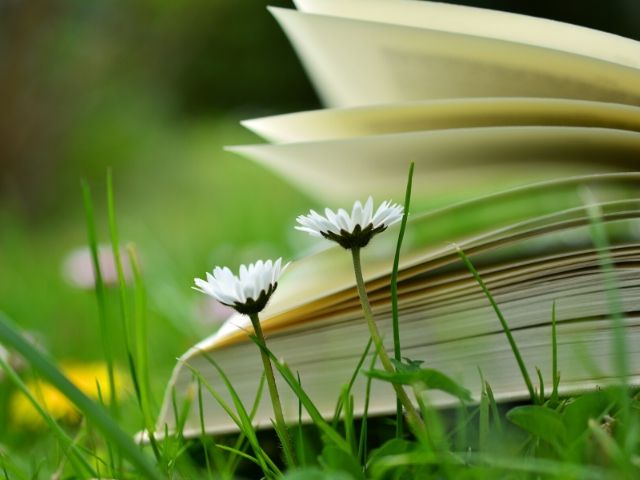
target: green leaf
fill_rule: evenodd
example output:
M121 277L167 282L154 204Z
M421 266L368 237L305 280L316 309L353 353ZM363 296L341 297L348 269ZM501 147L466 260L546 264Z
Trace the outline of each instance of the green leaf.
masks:
M528 405L513 408L507 413L507 417L511 422L537 437L555 446L561 445L566 442L567 434L565 426L561 415L556 411L543 406L533 405Z
M416 443L401 439L393 438L378 448L372 451L368 461L368 466L373 465L382 458L393 455L398 455L410 452L416 449Z
M312 466L311 468L298 469L290 471L283 478L283 480L353 480L353 477L347 473L342 471L324 471Z
M391 361L398 371L416 371L420 370L421 366L425 361L419 360L413 360L406 357L403 357L404 362L396 359L391 359Z
M394 384L418 386L421 384L425 385L427 389L440 390L450 394L464 401L472 401L470 392L445 374L433 369L408 369L404 371L389 372L380 370L371 370L364 372L369 377L389 382Z
M328 445L324 447L321 455L318 460L324 469L331 471L345 472L349 474L349 478L364 480L363 468L355 457L349 454L340 448L333 445Z
M570 441L575 440L587 430L589 419L598 419L610 409L611 403L604 392L597 391L579 396L566 406L562 414L563 421Z

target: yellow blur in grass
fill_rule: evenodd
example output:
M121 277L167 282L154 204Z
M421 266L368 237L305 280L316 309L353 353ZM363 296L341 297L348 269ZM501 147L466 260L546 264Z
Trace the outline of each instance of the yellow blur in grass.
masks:
M90 398L98 400L101 395L103 402L108 403L111 397L111 391L109 382L107 365L103 363L85 363L81 364L65 363L59 366L64 375L79 389ZM77 409L58 389L46 382L39 380L30 380L25 383L42 407L56 420L70 424L77 424L81 419L81 414ZM14 392L9 405L13 424L18 428L35 429L45 428L46 424L29 399L20 392ZM126 380L122 371L114 370L115 389L118 397L122 397L126 388Z

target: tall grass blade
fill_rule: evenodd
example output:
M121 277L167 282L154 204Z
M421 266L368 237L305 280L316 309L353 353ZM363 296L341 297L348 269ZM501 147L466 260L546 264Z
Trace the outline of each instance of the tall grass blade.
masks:
M252 406L252 408L249 414L250 420L253 421L258 410L266 382L266 376L263 371L261 376L257 391ZM245 435L241 433L239 434L234 446L235 450L244 451L248 442ZM231 475L237 468L240 458L234 455L233 455L228 459L229 471Z
M237 413L235 416L230 408L222 398L200 373L190 366L189 367L203 382L205 386L211 393L221 406L231 417L243 433L247 438L254 451L256 458L260 463L264 474L269 478L281 475L280 471L277 467L261 447L258 440L251 420L239 396L226 375L219 365L209 355L205 354L204 357L217 371L224 383L230 395Z
M619 416L621 427L618 432L622 433L627 429L627 446L635 442L629 438L630 402L627 389L629 370L628 348L621 297L613 260L611 256L608 234L602 220L602 213L601 208L589 190L584 190L582 193L585 200L587 210L590 220L592 240L598 253L598 258L606 292L613 333L613 348L616 373L620 381L620 386L618 393L621 409Z
M108 464L111 469L111 472L115 472L118 471L116 467L116 456L110 443L106 442ZM96 378L96 390L99 404L106 408L105 400L102 392L102 388L99 381L98 382Z
M348 396L351 392L354 384L368 354L371 348L373 341L371 337L370 337L364 350L358 361L358 362L346 387L345 391ZM333 428L336 428L342 411L343 405L343 394L341 394L338 400L333 418L332 425ZM302 384L299 382L300 386Z
M0 366L7 376L29 401L48 426L63 447L68 450L66 455L77 474L81 477L87 474L95 477L97 474L78 449L73 441L60 426L46 411L40 404L23 381L11 366L0 356Z
M271 420L272 426L279 440L281 445L284 445L287 440L288 432L286 426L282 426L273 420ZM283 448L282 450L284 457L285 463L287 468L290 469L294 468L296 463L293 457L293 446L291 451L287 448Z
M411 162L409 169L404 202L404 210L397 241L391 277L391 294L392 316L393 339L394 349L394 357L397 362L402 361L401 350L401 345L399 325L398 300L398 295L397 282L401 248L404 237L410 206L412 186L412 181L415 163ZM402 404L398 398L396 401L396 438L402 438L404 421Z
M86 421L83 420L75 436L71 439L72 443L62 451L63 455L59 462L58 466L51 478L62 478L67 464L67 459L72 464L72 460L69 455L72 449L75 448L89 455L94 459L99 461L98 457L87 451L87 449L82 448L81 443L86 437L88 432ZM89 474L97 474L97 471L89 470ZM76 472L81 471L76 468Z
M456 249L458 254L481 288L495 312L501 324L503 330L507 338L517 363L526 386L532 403L536 403L536 394L532 382L517 345L506 320L503 315L499 307L473 264L460 247L456 245Z
M288 366L280 362L264 343L260 342L254 335L249 336L261 349L266 352L275 367L292 390L301 401L316 427L333 443L339 448L350 454L351 450L349 445L343 437L324 420L317 408L298 382Z
M129 317L129 308L126 279L124 273L121 254L119 237L116 219L112 169L110 167L107 171L106 191L107 193L107 208L109 228L113 256L115 263L118 281L118 288L124 345L130 374L138 402L142 410L142 401L140 389L140 383L131 341L131 321Z
M108 442L117 447L121 454L125 457L138 469L140 474L150 479L161 479L162 477L156 469L143 454L128 434L124 432L102 407L91 400L63 375L53 363L20 335L10 320L0 313L0 342L12 347L48 382L56 388L76 406L90 422L100 430Z
M454 428L456 450L460 451L464 451L470 448L469 441L469 431L468 426L470 421L470 417L467 405L463 402L459 402L456 411L456 420Z
M553 404L557 404L559 397L558 391L560 380L560 373L558 369L558 358L557 335L557 324L556 303L554 299L552 306L552 384L552 391L550 399Z
M106 183L107 195L107 206L109 229L113 255L117 273L119 288L121 318L123 327L124 341L127 352L131 352L131 346L129 337L130 333L128 304L126 280L124 274L121 255L118 230L116 219L114 195L113 190L113 178L112 171L109 167L107 171L107 179Z
M9 480L9 475L7 471L4 454L1 451L0 454L0 464L2 468L2 471L4 476L4 480Z
M490 431L490 410L489 399L484 380L483 378L482 382L483 386L481 395L481 399L479 409L479 419L478 442L478 451L486 451L488 443Z
M114 416L118 417L119 415L114 370L114 362L113 358L111 329L108 323L107 314L105 290L99 259L97 233L93 204L90 188L86 181L82 179L81 183L87 230L87 238L92 260L95 280L95 290L98 307L98 314L100 334L103 349L107 366L110 391L109 405Z
M192 387L184 397L182 404L179 408L177 405L176 396L175 387L172 391L173 403L173 407L175 410L176 428L179 438L184 439L184 428L190 412L193 402L195 392L194 392Z
M133 274L134 284L134 303L133 330L135 362L131 362L131 369L136 372L134 378L137 389L139 402L145 428L148 433L149 442L157 460L161 460L161 453L154 434L155 429L152 410L148 362L146 313L147 303L146 292L141 272L139 258L134 245L128 245L126 249Z
M205 464L207 472L207 476L211 479L212 478L211 471L211 462L209 456L209 435L206 434L203 406L202 385L201 381L198 377L197 382L198 408L199 419L200 425L200 439L202 446L205 460Z
M236 456L243 458L250 461L256 465L261 466L260 461L255 457L235 448L220 444L216 444L215 446L220 449L231 453Z
M485 382L484 384L489 402L490 407L493 420L495 427L496 432L501 435L503 431L502 421L498 407L491 387L489 383Z
M541 370L537 367L535 367L535 368L539 382L539 393L538 402L541 406L544 402L545 396L544 382Z
M620 410L617 416L619 427L616 431L616 436L622 440L624 450L630 454L636 451L638 440L632 435L635 429L634 420L636 416L632 414L628 388L629 384L629 348L627 343L625 323L619 284L617 277L615 264L611 255L608 233L603 222L602 209L590 191L585 189L582 193L590 220L592 241L598 253L598 258L606 292L609 311L613 333L613 340L612 344L616 373L619 378L619 387L616 392L620 405Z
M602 221L602 212L600 206L588 191L583 191L587 204L587 210L591 224L591 234L593 242L596 248L605 286L614 335L614 342L613 349L615 353L615 360L618 374L624 383L628 380L628 349L626 340L622 304L618 282L616 276L614 263L611 254L607 232Z
M610 434L606 433L600 425L593 419L588 419L588 428L593 437L603 452L607 455L608 459L616 465L620 470L624 471L625 476L621 478L637 478L640 473L640 469L636 468L632 463L629 456L623 452ZM633 473L635 469L635 474Z
M353 395L350 395L346 389L343 392L343 399L344 411L343 422L345 434L346 441L351 447L351 453L355 455L357 451L353 411Z
M361 423L361 428L359 441L358 454L361 464L365 464L367 456L368 425L368 413L370 402L372 377L367 377L365 392L365 397L363 413ZM377 352L374 350L370 364L369 369L370 370L374 368L377 358ZM372 341L370 338L369 347Z
M296 453L298 459L301 467L305 467L307 463L306 458L304 443L304 439L302 421L302 409L303 411L302 403L300 399L298 399L298 430L297 428L298 437ZM299 384L302 385L302 384L299 372L296 372L296 376Z
M414 388L415 397L420 409L421 414L426 424L431 427L417 440L429 451L443 452L448 450L448 443L447 438L442 420L435 408L427 404L423 396L418 390Z

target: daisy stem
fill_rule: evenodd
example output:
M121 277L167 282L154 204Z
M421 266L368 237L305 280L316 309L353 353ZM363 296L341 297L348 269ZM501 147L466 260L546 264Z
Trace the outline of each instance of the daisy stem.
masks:
M391 373L396 371L385 348L381 337L373 316L365 286L362 271L360 255L360 248L353 248L351 249L357 288L363 312L369 326L370 334L381 362L385 370ZM408 420L413 429L416 436L424 438L426 431L425 424L410 400L402 385L392 384L395 390L398 399L407 413Z
M281 433L280 438L287 460L295 464L295 459L292 441L285 422L279 395L270 359L267 353L260 347L261 356L263 363L265 375L272 403L276 424ZM259 318L257 313L249 314L257 339L262 345L266 345Z

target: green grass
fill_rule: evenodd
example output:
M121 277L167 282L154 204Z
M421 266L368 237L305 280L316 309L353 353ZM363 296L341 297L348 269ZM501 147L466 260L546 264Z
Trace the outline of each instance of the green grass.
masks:
M299 467L288 469L274 432L257 432L252 423L262 396L264 377L252 405L244 405L213 356L208 359L224 380L227 392L217 392L197 370L193 370L196 388L183 404L173 404L178 426L184 425L188 409L199 408L200 435L186 440L179 429L142 447L133 442L132 433L154 425L162 392L176 356L213 327L198 324L193 297L188 296L191 280L227 251L229 264L241 258L222 245L227 241L249 246L253 237L279 245L286 254L295 250L285 233L306 200L258 168L225 156L216 163L209 157L219 155L217 142L210 142L202 131L195 131L185 141L187 154L199 168L191 165L193 177L182 172L173 180L185 188L185 196L174 203L166 198L134 208L144 195L134 191L118 191L110 173L105 187L82 183L83 206L70 215L85 216L85 229L74 229L61 236L64 225L50 225L38 235L9 214L1 245L14 254L0 262L15 273L15 283L0 279L6 315L0 316L0 342L20 352L28 366L21 374L4 361L0 363L7 377L0 390L0 405L6 413L10 393L23 391L45 421L49 431L19 431L4 412L3 420L9 427L0 431L0 479L50 478L56 471L64 478L108 477L127 478L233 478L342 479L449 478L580 479L637 478L640 474L640 402L632 390L618 386L569 398L558 396L561 366L557 360L556 307L551 308L552 389L545 391L540 373L536 387L522 360L506 319L469 257L460 251L461 259L493 307L531 397L522 405L498 405L489 384L482 379L482 392L468 392L445 375L402 357L399 342L393 372L376 370L370 341L344 385L332 419L325 420L304 389L304 381L263 344L253 339L269 356L278 374L299 398L300 418L303 411L312 419L310 425L290 425ZM404 385L415 396L429 433L417 439L405 430L402 417L370 418L367 413L373 381ZM90 399L69 382L57 364L66 354L82 359L103 359L109 367L110 398ZM59 258L73 242L89 245L97 280L95 294L73 290L59 277ZM56 420L24 380L34 375L55 385L83 412L83 422L75 426ZM614 322L618 322L616 291L606 236L597 211L591 210L594 243L599 251ZM206 434L202 398L210 394L237 425L239 434L213 437ZM97 260L97 248L108 237L117 259L117 283L107 286ZM425 386L450 393L461 400L457 409L434 410L424 399ZM61 332L46 354L23 335L24 329L43 331L48 339ZM115 367L129 371L132 395L116 395ZM355 399L351 388L358 375L368 375L365 399ZM170 210L188 207L194 211L171 220L171 234L161 235ZM626 371L624 338L619 337L618 363L622 379ZM51 324L38 318L65 314L84 319ZM354 417L353 403L362 400L366 404L364 417ZM123 262L132 264L132 281L125 280ZM30 278L46 283L47 288L28 288ZM195 195L199 188L207 192L208 177L215 195ZM188 188L189 179L198 176L201 185ZM221 136L234 129L215 124ZM479 395L480 403L470 402L470 393ZM168 177L159 182L163 190L169 183ZM161 172L152 172L151 179L159 180ZM254 248L263 253L270 248L259 245Z

